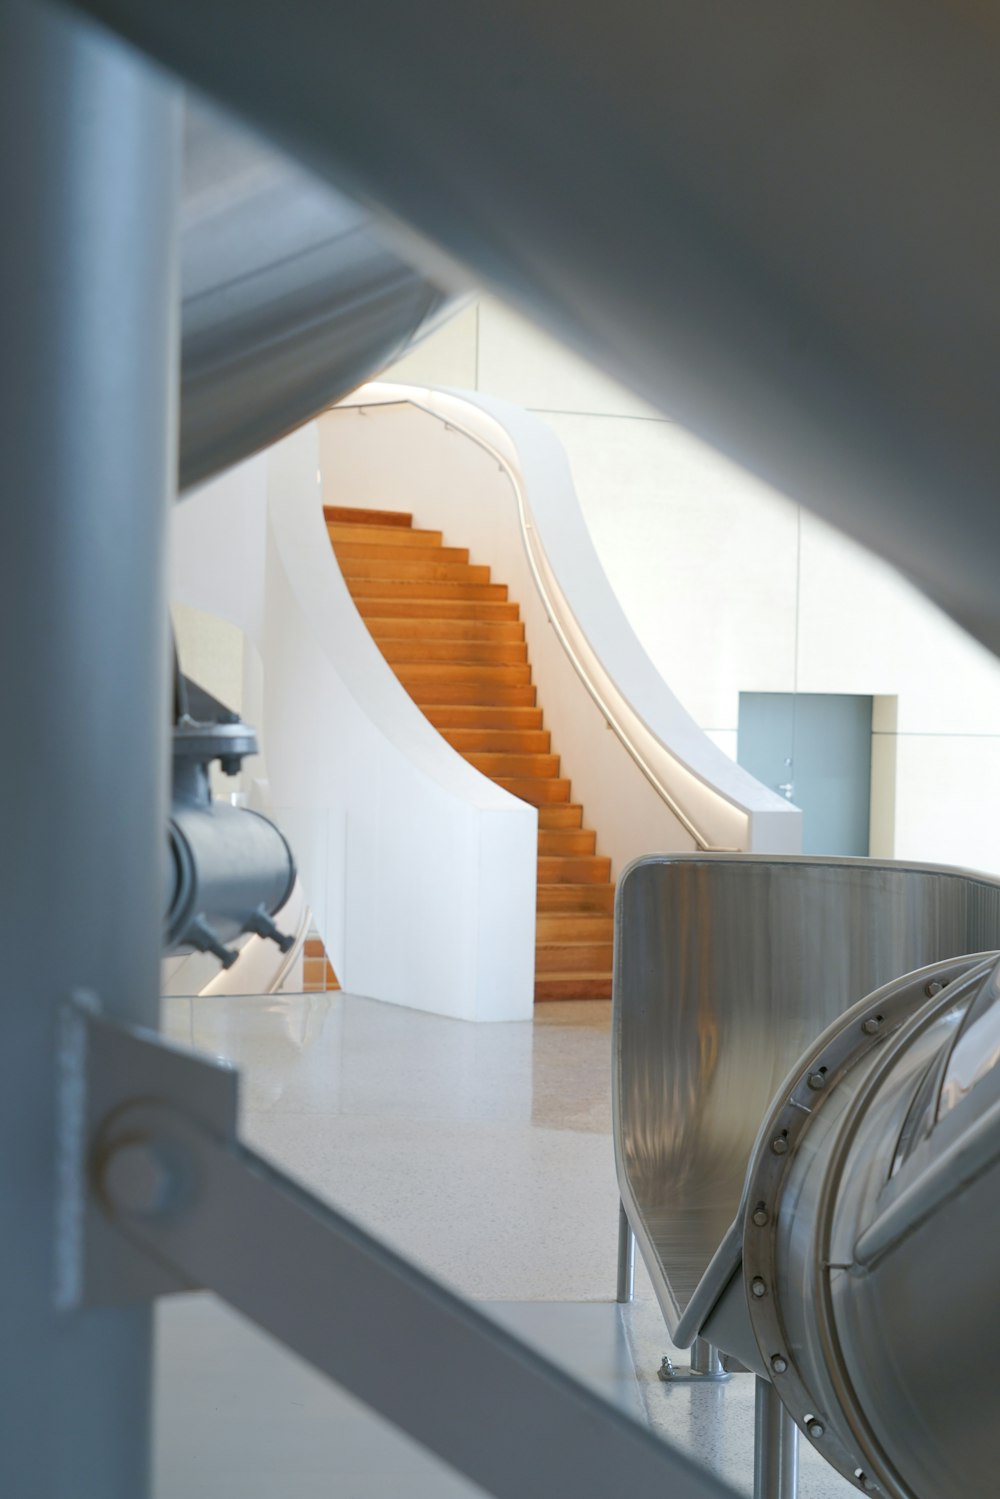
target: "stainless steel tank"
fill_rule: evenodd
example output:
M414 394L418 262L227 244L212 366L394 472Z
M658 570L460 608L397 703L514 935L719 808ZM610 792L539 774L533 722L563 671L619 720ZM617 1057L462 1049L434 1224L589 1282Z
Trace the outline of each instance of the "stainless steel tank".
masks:
M457 304L391 248L367 211L209 107L190 97L186 106L183 192L181 217L182 363L180 434L180 489L186 490L287 433L378 372L452 312Z
M1000 1380L1000 1303L996 1295L1000 1198L1000 965L994 953L939 963L886 985L847 1012L809 1049L781 1089L759 1132L747 1180L742 1276L757 1345L780 1397L812 1444L862 1491L904 1499L971 1499L997 1492L1000 1437L991 1409Z

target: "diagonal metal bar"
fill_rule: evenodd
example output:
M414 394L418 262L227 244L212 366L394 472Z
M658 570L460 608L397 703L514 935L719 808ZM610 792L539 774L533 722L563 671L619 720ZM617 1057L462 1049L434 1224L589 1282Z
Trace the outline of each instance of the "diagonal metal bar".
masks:
M138 1104L117 1113L95 1147L94 1178L106 1210L135 1246L176 1274L216 1292L221 1298L466 1476L500 1499L530 1499L572 1493L575 1499L608 1499L613 1494L655 1492L669 1499L726 1499L733 1491L401 1257L237 1142L227 1142L169 1105Z

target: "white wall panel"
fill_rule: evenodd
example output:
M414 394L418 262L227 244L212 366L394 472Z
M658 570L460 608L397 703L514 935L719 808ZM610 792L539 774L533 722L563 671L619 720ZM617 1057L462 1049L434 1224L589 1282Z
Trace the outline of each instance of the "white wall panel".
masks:
M734 753L739 691L807 691L876 695L876 730L873 754L873 784L880 804L873 808L873 852L1000 869L1000 840L991 821L1000 731L1000 664L887 566L705 446L491 298L479 305L478 388L543 414L564 444L597 552L634 630L679 699L722 749ZM443 341L439 371L432 339L422 351L421 380L454 384Z

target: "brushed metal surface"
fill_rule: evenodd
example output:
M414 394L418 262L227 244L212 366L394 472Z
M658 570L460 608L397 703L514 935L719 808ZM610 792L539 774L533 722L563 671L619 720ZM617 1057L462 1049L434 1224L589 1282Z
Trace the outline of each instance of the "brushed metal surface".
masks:
M997 964L996 952L950 959L912 972L867 995L813 1042L777 1096L759 1132L744 1196L742 1285L759 1350L784 1405L820 1454L861 1490L899 1499L955 1499L955 1491L930 1484L912 1460L920 1443L914 1428L914 1374L898 1356L901 1345L913 1342L907 1329L884 1318L885 1304L866 1305L879 1274L877 1260L911 1232L920 1212L935 1206L923 1189L916 1210L906 1186L934 1184L926 1161L911 1160L894 1179L891 1168L897 1144L927 1075L938 1077L961 1020ZM945 1436L952 1472L970 1479L967 1457ZM992 1277L976 1296L985 1325L990 1316ZM918 1286L911 1276L905 1292L913 1322ZM920 1421L936 1425L933 1401ZM881 1423L893 1434L888 1444L877 1429ZM824 1086L814 1091L811 1080L822 1073ZM892 1447L910 1454L900 1465ZM772 1150L778 1137L786 1144L782 1154ZM967 1493L983 1492L982 1486L969 1482ZM863 1250L873 1231L879 1242ZM860 1329L852 1323L864 1305Z
M310 418L384 367L458 305L391 249L366 210L204 104L189 99L186 109L181 235L182 338L180 433L180 486L183 491L263 447Z
M868 996L815 1043L778 1097L755 1144L746 1200L761 1210L745 1214L742 1279L756 1338L781 1400L820 1453L861 1490L891 1499L956 1499L995 1492L1000 1436L992 1417L993 1394L1000 1374L1000 1307L996 1297L995 1247L1000 1218L1000 1074L987 1064L949 1112L937 1118L936 1102L959 1036L988 1064L995 1041L975 1023L994 1008L998 992L997 953L954 959L909 974ZM944 1333L956 1355L943 1367L925 1353L928 1331ZM814 1094L810 1082L822 1063L826 1084ZM788 1150L777 1156L770 1145L780 1132Z
M785 1077L810 1043L852 1004L901 974L950 956L1000 947L1000 881L963 870L868 860L708 855L649 856L630 865L619 882L616 906L613 1004L615 1152L621 1195L672 1335L738 1210L750 1153L763 1117Z

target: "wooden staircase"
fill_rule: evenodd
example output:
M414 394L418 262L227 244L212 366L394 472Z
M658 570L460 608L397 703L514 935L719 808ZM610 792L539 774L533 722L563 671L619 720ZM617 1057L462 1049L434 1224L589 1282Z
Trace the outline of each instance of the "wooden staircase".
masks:
M308 993L339 991L341 987L333 968L329 961L322 939L316 936L306 938L303 960L303 992Z
M411 514L325 506L327 527L342 573L371 634L404 687L438 731L470 763L504 789L539 808L535 1000L611 997L614 886L610 879L610 860L596 853L596 832L583 826L583 807L571 800L571 782L563 776L536 698L518 604L509 600L507 586L493 582L488 566L470 564L467 549L444 545L441 531L414 529Z

